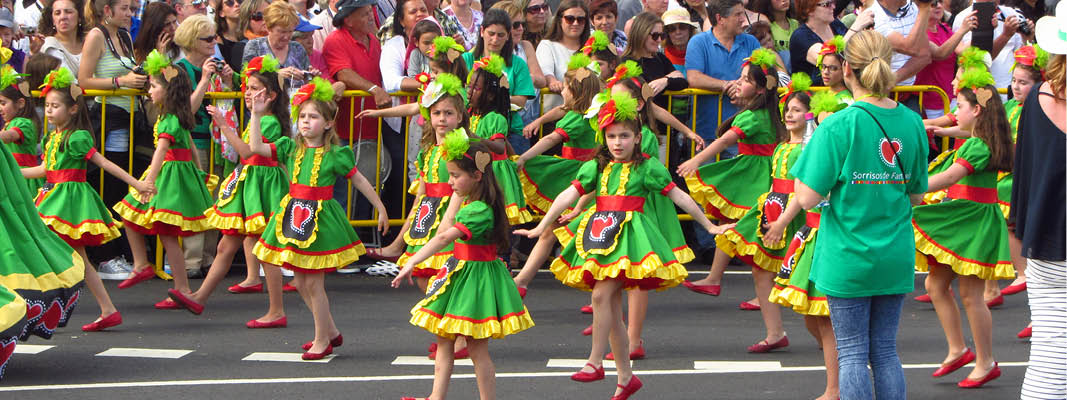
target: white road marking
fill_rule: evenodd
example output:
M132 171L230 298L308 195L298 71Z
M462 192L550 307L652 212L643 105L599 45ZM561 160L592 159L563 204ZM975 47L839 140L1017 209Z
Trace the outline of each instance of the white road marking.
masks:
M45 351L55 347L54 345L43 345L21 344L17 344L14 350L14 354L38 354Z
M261 352L254 352L243 358L242 361L265 361L288 362L319 363L327 363L335 357L335 355L331 354L320 360L304 360L301 358L302 354L298 353Z
M196 380L120 382L72 384L35 385L0 387L0 392L95 389L143 387L205 386L209 385L264 384L320 383L331 382L377 382L388 381L433 380L433 374L415 375L369 376L364 377L354 376L316 377L215 379L203 380ZM640 375L691 375L724 374L739 372L750 373L755 371L691 370L635 370L634 373ZM572 372L529 372L497 373L496 378L531 378L564 377L570 376ZM804 366L800 367L785 367L771 372L801 372L822 370L823 366ZM939 364L912 364L903 366L907 369L918 368L935 368ZM1014 367L1025 366L1027 362L999 362L1000 367ZM451 379L475 379L473 372L464 374L453 374ZM613 370L606 375L616 375Z
M155 358L172 359L177 359L193 352L193 350L163 349L133 348L111 348L103 352L96 354L96 356L111 357Z
M433 366L435 361L430 359L426 356L399 356L391 362L392 365L412 365ZM454 365L459 366L473 366L472 360L468 359L454 359Z
M699 370L739 372L769 372L783 368L781 363L776 361L694 361L694 369Z

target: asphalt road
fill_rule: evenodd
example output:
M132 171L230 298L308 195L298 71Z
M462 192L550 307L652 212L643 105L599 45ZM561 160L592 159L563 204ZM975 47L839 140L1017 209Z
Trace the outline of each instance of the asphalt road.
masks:
M252 361L245 358L299 359L300 345L313 336L312 317L296 294L285 295L289 324L287 329L249 330L243 324L266 311L266 294L234 295L223 291L240 278L228 277L200 317L184 311L157 311L151 304L164 298L169 283L156 279L126 290L116 290L117 281L105 282L126 323L107 332L83 333L78 327L96 318L98 309L87 291L66 328L61 328L52 340L33 339L20 344L0 383L0 400L36 397L92 399L274 399L278 398L385 399L427 395L431 388L433 367L425 352L433 337L408 323L410 307L421 297L414 288L389 289L387 279L358 275L330 275L327 286L335 319L346 341L325 364L290 361ZM790 311L782 312L792 346L769 354L747 354L744 348L763 337L760 313L737 310L737 304L753 296L752 280L743 268L731 267L721 297L699 296L680 287L652 295L645 336L648 359L635 361L635 369L646 385L633 399L812 399L822 393L824 382L821 353L803 325L802 317ZM595 383L576 383L567 378L582 365L589 352L590 338L578 334L592 319L577 310L589 300L588 294L559 285L548 273L540 273L532 285L526 303L537 325L533 329L490 344L496 370L499 399L581 399L610 397L614 389L614 377ZM1008 297L1005 305L994 310L994 354L1003 368L1003 376L978 390L958 389L955 384L969 373L969 366L938 380L929 376L946 354L946 346L932 306L906 300L898 339L911 399L1018 399L1030 344L1014 335L1029 322L1025 294ZM471 365L457 365L450 392L453 399L471 399L478 395ZM706 271L705 267L692 265L690 271Z

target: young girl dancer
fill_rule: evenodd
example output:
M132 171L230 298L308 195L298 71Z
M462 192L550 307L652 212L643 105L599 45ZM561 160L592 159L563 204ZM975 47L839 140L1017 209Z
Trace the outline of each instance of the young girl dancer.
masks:
M412 272L416 265L450 244L454 246L453 254L434 278L424 298L411 311L411 323L438 336L437 343L442 355L436 357L433 390L428 398L444 399L447 394L454 360L452 355L457 337L465 337L470 356L474 364L480 399L495 399L495 369L488 353L488 338L499 339L535 326L502 260L497 256L498 248L508 246L509 226L505 209L505 195L495 181L495 170L490 166L493 153L484 141L472 142L463 128L448 133L444 145L454 199L450 202L442 223L434 237L413 256L408 259L404 267L390 285L397 288L405 279L410 285Z
M560 193L544 218L534 229L515 231L528 237L539 237L572 204L584 193L597 193L595 204L567 226L554 231L565 247L551 268L557 279L569 286L592 291L594 315L593 345L586 366L572 376L573 380L584 382L604 379L602 363L605 348L610 336L610 347L615 356L618 374L618 388L613 399L624 400L642 387L641 381L633 376L629 364L629 346L622 317L621 290L636 288L661 290L675 286L684 280L687 272L674 258L671 250L651 218L642 210L646 197L657 192L670 198L712 234L719 234L731 226L714 226L703 214L698 205L672 182L668 171L659 163L647 161L640 151L641 127L637 119L637 101L628 95L616 94L601 108L597 121L599 131L603 132L605 144L597 148L595 160L583 163L571 186Z
M803 315L806 327L822 349L827 380L824 392L817 400L833 400L839 398L838 369L836 341L830 319L826 295L815 287L809 276L812 267L813 253L822 208L805 211L805 223L792 238L769 297L770 302L791 308L799 314ZM785 126L789 130L792 142L802 137L805 143L814 128L816 120L821 120L846 105L830 91L819 91L812 95L801 91L787 96L784 118ZM776 222L767 225L767 232L763 234L764 246L782 239L785 223L803 211L797 202L791 200Z
M828 86L831 93L843 100L852 98L851 92L847 88L844 82L844 75L841 69L842 65L845 42L843 36L838 35L823 43L818 55L816 65L819 68L823 86Z
M248 144L250 134L248 126L240 136L226 123L225 116L216 107L208 106L216 125L222 127L222 133L242 159L223 183L217 202L205 212L208 223L223 233L213 265L200 288L189 296L177 292L175 300L194 314L200 314L213 291L229 270L234 256L238 250L243 248L245 259L252 276L258 278L259 263L252 251L267 224L272 212L288 191L287 179L277 154L267 157L254 154ZM242 74L244 79L245 103L250 110L253 95L265 91L268 102L268 112L260 121L261 136L266 143L272 143L284 136L289 136L290 116L286 108L285 93L281 89L277 75L279 64L271 55L251 59ZM288 326L284 309L282 275L277 267L264 268L269 298L269 309L264 316L246 322L247 328L275 328ZM243 286L239 283L229 288L232 293L262 292L262 284ZM297 92L303 97L311 93Z
M685 177L688 188L694 199L720 221L736 221L755 205L764 188L771 187L771 157L778 142L784 141L786 133L781 121L777 98L777 70L775 66L775 55L767 49L756 49L745 63L741 72L742 89L736 98L746 106L719 127L716 140L693 158L681 164L677 170L678 174ZM731 257L721 249L717 248L708 277L685 284L693 291L716 296L720 293L722 276ZM703 165L721 151L736 143L738 148L738 157ZM760 305L746 302L740 305L740 309L757 310ZM766 295L756 298L761 302Z
M80 89L72 83L75 77L68 69L61 68L48 74L42 87L45 103L45 115L55 129L50 135L44 150L44 165L22 169L23 176L27 178L45 177L47 182L35 199L40 218L80 255L85 266L85 281L101 310L101 316L81 329L86 332L99 331L122 323L121 315L112 302L100 278L85 254L85 246L97 246L119 237L121 224L113 220L110 212L103 203L96 190L85 181L86 162L91 162L130 185L144 198L154 194L155 188L151 182L137 180L96 151Z
M253 252L266 267L282 267L295 271L294 284L313 315L315 326L314 340L304 345L304 360L322 359L343 343L343 339L333 320L324 287L325 274L355 261L366 251L339 204L333 197L333 184L339 176L345 176L378 210L378 228L383 234L388 231L388 216L385 207L367 179L355 169L355 155L349 147L341 145L333 125L338 109L333 100L334 91L324 80L316 80L300 89L300 93L311 93L311 96L294 96L294 105L298 110L299 136L295 140L283 135L272 143L265 142L262 135L262 119L270 113L270 100L264 89L252 96L252 117L249 121L249 144L254 155L283 159L290 176L289 192L276 208Z
M197 153L191 150L192 142L189 130L196 124L189 101L192 89L189 77L170 64L171 60L155 50L144 61L145 72L150 76L149 97L160 109L160 116L154 127L154 139L156 147L152 162L142 179L155 185L161 192L154 196L144 197L130 194L113 207L124 221L135 267L132 276L119 284L120 289L128 288L155 276L154 267L148 262L144 235L158 235L173 271L174 289L184 294L191 293L186 275L183 251L178 238L192 235L213 228L207 222L203 212L211 206L211 195L206 185L207 174L194 163ZM155 305L162 309L175 309L180 307L168 298Z
M926 286L945 333L949 351L941 366L933 373L934 377L944 376L976 360L975 369L957 385L966 388L979 387L1001 375L991 351L992 322L989 310L982 298L985 281L1014 278L1014 272L1010 262L1006 223L997 204L996 179L997 171L1010 171L1012 167L1012 148L1008 122L992 77L987 71L972 69L961 75L958 84L958 108L956 115L960 128L973 133L956 153L953 163L943 172L930 177L929 191L948 189L948 200L936 204L915 206L913 217L917 258L917 271L929 271ZM959 291L965 307L977 351L973 354L966 346L954 297L949 290L951 281L959 277ZM962 225L969 234L960 235Z
M0 115L7 123L0 132L0 139L11 153L18 165L22 168L34 167L40 164L40 153L38 149L40 132L38 128L41 124L34 106L30 103L29 84L19 82L20 75L9 65L5 65L0 71ZM43 179L27 180L27 186L34 195L44 183Z

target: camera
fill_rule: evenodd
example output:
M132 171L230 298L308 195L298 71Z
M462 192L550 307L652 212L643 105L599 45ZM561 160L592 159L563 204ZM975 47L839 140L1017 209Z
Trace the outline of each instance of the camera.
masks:
M35 35L37 32L37 28L32 26L20 25L20 29L23 33L24 35L29 36Z
M216 68L217 73L221 73L225 64L226 63L222 60L218 58L212 58L213 62Z
M304 81L310 82L315 76L312 72L308 71L303 71L302 73Z
M136 66L130 70L134 73L138 75L147 75L147 74L143 66L144 65L138 65Z
M1033 31L1029 20L1025 17L1023 15L1021 11L1015 8L1017 18L1019 23L1017 31L1024 36L1029 36L1033 34Z

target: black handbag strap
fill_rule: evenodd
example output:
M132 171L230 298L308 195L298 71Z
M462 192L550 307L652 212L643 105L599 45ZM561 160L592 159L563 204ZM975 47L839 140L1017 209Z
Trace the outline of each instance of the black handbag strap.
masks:
M132 40L128 31L124 28L118 28L117 35L119 38L119 44L122 50L131 60L133 59ZM104 37L107 48L123 67L132 71L134 65L127 66L123 59L123 57L119 55L113 42L107 30L101 25L99 25L95 28L100 29Z
M889 142L891 147L892 139L888 135L886 131L882 125L874 115L868 110L862 106L858 105L856 107L863 111L871 117L878 126L883 134L884 138ZM900 170L902 174L902 180L906 180L907 175L904 170L902 166L902 160L898 153L897 156L897 166Z

